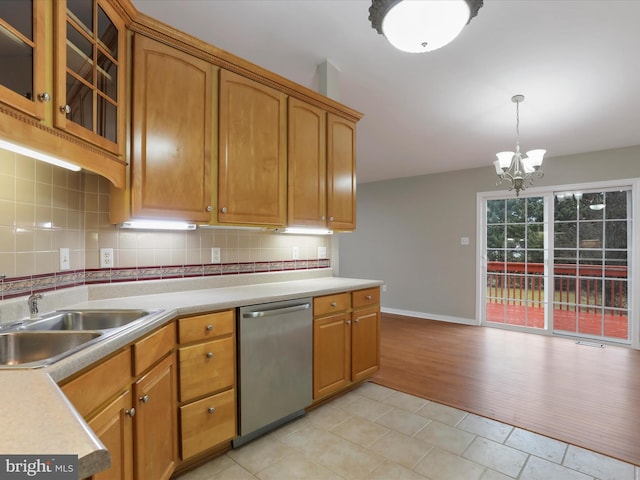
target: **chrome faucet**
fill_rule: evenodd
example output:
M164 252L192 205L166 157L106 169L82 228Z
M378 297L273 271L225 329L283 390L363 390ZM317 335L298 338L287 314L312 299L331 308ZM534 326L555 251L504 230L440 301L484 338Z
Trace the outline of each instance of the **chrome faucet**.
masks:
M39 294L33 294L28 297L28 303L30 316L33 320L33 318L37 318L39 312L38 301L43 298L43 294L37 293Z

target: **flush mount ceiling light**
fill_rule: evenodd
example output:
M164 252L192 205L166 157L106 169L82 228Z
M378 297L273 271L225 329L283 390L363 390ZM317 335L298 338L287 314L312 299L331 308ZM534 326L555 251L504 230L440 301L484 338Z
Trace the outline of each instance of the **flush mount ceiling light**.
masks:
M396 48L403 51L413 53L422 53L435 50L451 42L479 11L483 4L483 0L372 0L372 4L369 10L369 19L374 29L385 37Z
M531 150L525 153L528 156L523 158L520 151L519 138L519 105L524 99L524 95L514 95L511 100L516 104L516 129L517 139L515 152L507 151L496 153L497 160L493 162L498 178L496 185L506 184L509 191L515 190L517 196L519 196L520 191L533 184L533 175L541 179L544 173L540 170L546 150L542 149Z

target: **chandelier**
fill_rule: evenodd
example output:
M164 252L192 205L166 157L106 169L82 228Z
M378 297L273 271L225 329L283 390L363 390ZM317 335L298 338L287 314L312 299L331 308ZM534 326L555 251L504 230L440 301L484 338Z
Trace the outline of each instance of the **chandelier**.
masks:
M416 53L422 53L435 50L451 42L479 11L483 4L483 0L372 0L369 18L373 27L378 33L383 34L394 47L405 52Z
M546 152L544 149L537 149L526 152L527 156L523 158L520 151L519 138L519 104L526 98L522 95L514 95L511 100L516 104L516 129L517 139L515 152L507 151L496 153L497 160L493 162L498 178L496 185L507 184L508 191L515 190L517 196L519 196L520 191L533 184L533 175L542 179L543 173L540 169L543 162L543 157Z

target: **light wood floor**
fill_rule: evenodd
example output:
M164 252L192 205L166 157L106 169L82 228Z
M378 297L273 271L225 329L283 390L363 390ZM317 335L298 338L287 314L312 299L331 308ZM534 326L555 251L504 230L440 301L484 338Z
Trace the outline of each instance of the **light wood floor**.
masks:
M572 340L484 327L475 327L387 314L383 314L381 324L381 369L373 379L375 383L458 408L554 438L640 466L640 351L608 345L605 349L578 345Z

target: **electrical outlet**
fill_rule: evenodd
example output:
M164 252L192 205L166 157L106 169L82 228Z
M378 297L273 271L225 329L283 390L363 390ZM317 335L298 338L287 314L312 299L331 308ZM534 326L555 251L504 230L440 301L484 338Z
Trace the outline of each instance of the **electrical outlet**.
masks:
M59 254L60 256L60 270L69 270L70 268L70 257L69 248L60 248Z
M382 292L387 292L387 286L388 285L384 284L382 286Z
M292 259L294 260L298 260L299 258L299 247L297 246L293 246L292 249Z
M211 263L213 264L217 264L221 263L221 252L219 247L215 247L211 248Z
M317 255L318 259L326 259L327 257L327 248L324 246L318 246L317 251Z
M100 268L114 268L113 261L113 248L100 248Z

